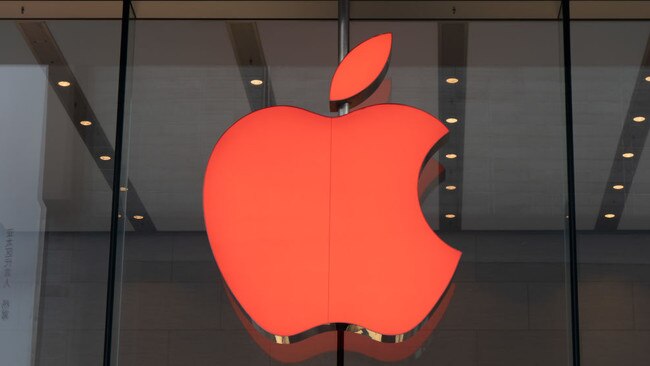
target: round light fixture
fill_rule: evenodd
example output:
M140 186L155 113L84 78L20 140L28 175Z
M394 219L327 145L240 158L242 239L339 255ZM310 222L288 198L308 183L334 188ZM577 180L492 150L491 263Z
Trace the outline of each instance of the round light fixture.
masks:
M628 152L627 153L623 153L622 156L624 158L629 158L627 159L634 157L634 153Z
M452 219L456 217L456 215L451 213L447 213L449 214L445 214L445 218L450 219Z
M453 185L449 185L445 186L445 189L449 191L452 191L457 189L457 187Z
M633 118L633 121L639 123L643 122L647 119L643 116L637 116Z
M650 82L650 76L646 76L645 79L645 81Z
M107 155L103 155L99 156L99 158L100 160L107 161L111 160L111 157Z
M118 189L122 192L125 192L129 190L127 189L129 188L122 186Z
M250 85L251 84L254 86L259 86L263 84L263 80L258 79L254 79L250 81Z
M143 220L144 218L144 216L140 215L134 215L133 218L137 220Z
M608 213L604 215L605 218L610 219L615 218L616 216L616 215L612 213Z
M458 119L456 118L451 117L444 120L448 123L453 124L458 122Z
M68 87L72 84L68 81L62 80L63 81L58 81L57 84L58 85L61 87Z
M457 158L457 155L453 153L448 153L450 154L446 154L445 157L449 159L453 159Z
M459 79L454 77L449 77L451 78L447 78L446 81L449 84L455 84L459 82Z
M618 185L614 185L611 187L615 190L620 190L624 189L624 185L616 184Z
M79 122L82 126L88 126L92 125L92 122L88 120L83 120Z

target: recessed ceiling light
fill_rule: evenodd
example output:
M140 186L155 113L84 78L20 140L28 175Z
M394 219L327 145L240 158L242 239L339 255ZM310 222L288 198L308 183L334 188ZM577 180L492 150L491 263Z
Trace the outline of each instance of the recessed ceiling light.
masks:
M634 157L634 153L628 152L626 153L624 153L623 152L622 157L626 158L630 158Z
M445 214L445 218L450 219L452 219L456 217L456 215L451 213L447 213L449 214Z
M636 122L640 123L645 121L647 119L643 116L637 116L633 118L633 121Z
M122 192L125 192L129 190L127 189L129 188L122 186L118 189Z
M111 157L107 155L101 155L99 158L100 160L107 161L111 160Z
M451 124L459 122L457 118L450 117L445 120L446 122Z
M645 78L645 82L646 81L650 82L650 76L646 76Z
M620 190L624 189L624 185L616 184L618 185L613 185L612 188L616 190Z
M449 159L453 159L457 158L457 155L453 153L448 153L450 154L446 154L445 157Z
M616 217L616 215L612 213L608 213L603 216L608 219L612 219L612 218Z
M92 125L92 122L88 120L84 120L80 121L80 124L83 126L88 126Z
M143 220L144 218L144 216L140 215L134 215L133 218L137 220Z
M449 84L455 84L459 82L459 79L454 77L449 77L451 78L447 78L446 81Z
M263 84L263 80L258 79L254 79L250 81L251 84L255 86L259 86Z
M445 186L445 189L449 191L452 191L457 189L457 187L453 185L449 185Z
M118 218L121 218L122 216L122 215L118 213Z
M72 84L68 81L62 80L63 81L58 81L57 84L58 85L62 87L68 87Z

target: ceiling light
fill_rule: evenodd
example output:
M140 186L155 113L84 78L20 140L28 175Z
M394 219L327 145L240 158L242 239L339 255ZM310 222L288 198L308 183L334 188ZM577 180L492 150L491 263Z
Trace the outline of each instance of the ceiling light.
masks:
M445 120L446 122L451 124L459 122L457 118L450 117Z
M626 153L624 153L623 152L622 157L626 158L630 158L634 157L634 153L628 152Z
M646 81L650 82L650 76L646 76L645 78L645 82Z
M451 78L447 78L446 81L449 84L455 84L459 82L459 79L454 77L449 77Z
M118 218L121 218L122 216L122 215L118 213Z
M616 184L618 185L613 185L612 188L616 190L620 190L624 189L624 185Z
M643 116L637 116L633 118L633 121L636 122L640 123L645 121L647 119Z
M57 85L61 86L62 87L68 87L72 84L68 81L63 80L58 82L57 81Z
M456 190L457 188L456 186L452 185L447 185L445 188L446 190L451 191Z
M616 217L616 215L612 213L608 213L603 216L608 219L612 219L612 218Z
M254 79L249 82L254 86L259 86L263 84L263 80L258 79Z
M122 192L124 192L128 191L128 188L127 187L123 187L123 186L118 189Z
M134 215L133 218L137 220L143 220L144 218L144 216L140 215Z
M447 213L449 214L445 214L445 218L450 219L452 219L456 217L456 215L451 213Z
M449 153L451 154L446 154L445 157L449 159L453 159L457 158L457 155L453 153Z
M80 121L80 124L83 126L88 126L92 125L92 122L87 120L84 120Z
M100 160L107 161L111 160L111 157L107 155L103 155L99 157Z

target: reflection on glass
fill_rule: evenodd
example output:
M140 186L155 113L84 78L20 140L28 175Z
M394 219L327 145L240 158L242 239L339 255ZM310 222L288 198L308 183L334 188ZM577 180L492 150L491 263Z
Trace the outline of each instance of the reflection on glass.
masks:
M445 315L431 335L428 346L396 364L520 365L532 361L547 365L566 365L570 346L567 342L564 226L565 187L564 118L562 67L559 24L554 22L484 22L478 21L438 22L356 21L351 24L351 45L376 32L393 32L395 38L389 73L393 86L390 101L418 106L443 119L449 129L449 139L439 152L445 163L445 178L440 187L422 202L422 209L429 223L444 240L452 243L464 253L453 281L455 292ZM374 363L355 352L346 352L346 364L356 365Z
M103 339L111 188L112 164L106 165L97 157L112 152L119 43L119 21L16 21L2 20L0 26L0 94L0 252L0 363L10 365L101 364Z
M648 250L650 222L650 161L648 152L648 128L646 118L650 110L650 85L647 78L650 61L650 21L588 21L572 23L573 86L577 208L580 305L580 329L583 365L625 364L640 365L650 363L650 356L647 351L648 335L645 331L650 323L650 308L648 301L650 297L650 254Z

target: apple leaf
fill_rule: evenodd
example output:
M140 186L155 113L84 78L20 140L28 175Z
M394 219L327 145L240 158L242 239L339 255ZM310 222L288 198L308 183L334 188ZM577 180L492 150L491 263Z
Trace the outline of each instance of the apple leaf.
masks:
M332 79L330 90L330 107L332 111L335 111L341 103L349 103L351 108L362 102L367 98L377 89L386 73L389 63L392 41L392 33L385 33L373 37L360 44L348 53L348 54L338 66Z

